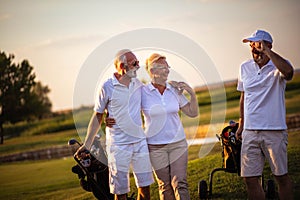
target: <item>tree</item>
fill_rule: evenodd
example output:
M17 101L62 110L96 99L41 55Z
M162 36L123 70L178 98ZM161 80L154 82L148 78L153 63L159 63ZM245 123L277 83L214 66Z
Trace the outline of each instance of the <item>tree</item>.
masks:
M41 82L39 80L33 87L33 89L28 99L26 106L24 106L24 112L28 113L27 119L37 119L35 118L41 119L51 114L52 103L51 102L47 95L50 91L49 87L47 86L43 86Z
M33 72L33 68L27 60L23 60L20 64L13 63L14 55L11 54L8 56L3 52L0 51L0 144L3 144L4 132L3 128L3 124L7 122L13 123L34 118L40 118L47 113L51 112L51 103L47 95L50 91L47 86L42 86L41 82L36 83L35 79L36 77Z

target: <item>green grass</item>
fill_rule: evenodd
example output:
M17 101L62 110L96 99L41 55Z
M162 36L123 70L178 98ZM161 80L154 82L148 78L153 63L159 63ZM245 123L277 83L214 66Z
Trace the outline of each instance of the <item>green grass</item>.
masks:
M71 172L71 168L76 162L71 158L58 159L43 161L25 162L9 163L0 165L1 178L0 179L0 199L22 199L35 200L44 199L63 200L95 199L91 193L86 192L79 186L79 182L77 176ZM189 151L188 176L189 189L192 200L198 198L198 182L201 180L208 180L211 170L222 166L221 147L219 143L216 143L210 153L206 156L202 158L197 157L201 146L190 146ZM221 172L217 172L214 176L213 185L213 199L246 199L247 197L245 186L241 178L235 174ZM300 198L300 174L299 170L300 166L299 159L300 161L300 131L289 133L289 145L288 149L289 161L289 173L295 184L295 199ZM152 200L159 200L158 194L157 183L151 185ZM266 179L270 178L270 170L266 165L264 174ZM131 179L131 193L137 193L133 179Z
M80 139L76 131L74 130L69 130L67 131L59 132L51 134L39 135L34 135L18 137L13 138L5 141L5 143L6 144L0 145L0 154L3 155L22 152L29 151L46 148L61 145L66 145L68 140L72 138Z
M74 173L73 175L71 171L71 167L74 163L74 159L68 158L66 159L53 160L45 161L31 162L27 162L8 164L0 165L1 176L0 187L0 199L51 199L55 200L72 199L84 199L83 196L87 199L93 199L91 194L82 192L81 188L77 187L79 183Z
M22 136L39 135L53 133L61 131L73 129L75 128L74 123L73 117L71 113L68 114L54 117L37 121L21 122L14 124L5 124L4 126L5 134L6 138L17 137Z
M82 190L80 186L76 175L71 172L71 168L75 163L74 159L69 158L64 159L52 160L33 162L23 162L0 164L0 199L53 199L57 200L64 199L94 199L92 194ZM66 145L69 138L75 138L79 140L84 137L90 117L93 112L91 108L82 108L71 113L44 120L32 122L22 122L15 124L5 124L6 137L3 145L0 145L0 155L5 155L51 147L55 146ZM214 95L215 101L213 105L217 112L212 114L218 119L218 115L226 114L225 122L231 119L238 119L239 115L239 92L236 92L236 85L225 87L226 95L226 100L222 100L222 90L217 89L211 93L207 91L198 92L197 97L199 102L200 120L188 118L183 116L182 120L185 126L192 126L198 123L201 125L208 125L212 116L211 109L212 108L210 95ZM221 149L220 144L216 144L207 156L199 159L199 150L202 146L190 146L189 151L188 178L190 189L191 199L198 199L197 189L199 180L203 179L207 181L211 170L222 166ZM214 199L246 199L246 195L245 186L241 178L234 174L218 172L214 177L213 189ZM300 166L300 131L289 134L289 146L288 150L289 158L289 170L295 184L295 199L300 198L300 174L299 170ZM292 82L288 83L286 91L286 102L287 114L291 114L300 113L300 75L296 75ZM157 183L151 185L152 197L153 200L159 199L158 196ZM132 191L136 193L133 179L131 179ZM270 172L266 166L265 173L269 178ZM221 109L226 101L225 111ZM77 131L75 128L74 122L75 120Z

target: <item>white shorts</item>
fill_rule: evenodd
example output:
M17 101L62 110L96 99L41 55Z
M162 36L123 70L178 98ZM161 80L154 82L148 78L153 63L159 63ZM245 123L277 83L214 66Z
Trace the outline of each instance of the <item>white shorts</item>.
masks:
M130 192L130 187L129 172L131 166L132 168L135 179L136 187L143 187L148 186L154 182L152 171L146 139L139 142L130 144L120 145L111 145L107 146L108 161L109 173L110 192L113 194L124 194Z
M288 133L284 130L276 131L266 131L244 130L242 134L241 164L241 176L246 177L261 176L264 168L265 158L269 163L272 173L277 176L287 174L288 170L287 151Z

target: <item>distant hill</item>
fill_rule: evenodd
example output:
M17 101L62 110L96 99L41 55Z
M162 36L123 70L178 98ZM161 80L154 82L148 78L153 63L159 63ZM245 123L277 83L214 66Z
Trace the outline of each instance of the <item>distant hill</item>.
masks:
M211 91L212 90L220 88L226 88L224 89L230 92L227 92L227 96L234 95L231 93L235 90L237 83L237 79L232 79L234 80L228 80L220 83L216 83L208 85L196 86L194 89L196 93L202 92L208 92L208 87ZM295 71L293 81L288 82L287 86L287 90L294 89L298 89L296 88L300 87L300 81L297 80L300 79L300 69L295 69ZM72 113L74 110L70 109L65 109L67 110L62 110L54 112L54 116L60 115L64 115ZM75 108L75 113L76 111L87 110L91 110L93 106L94 105L91 105L87 106L82 106L78 108ZM238 99L239 97L232 97L226 100L234 99ZM237 92L237 95L239 95L239 92ZM203 99L200 101L203 102Z
M217 89L223 87L229 87L236 86L237 82L237 79L233 79L235 80L230 80L219 83L215 83L207 85L199 86L198 86L194 88L195 92L201 92L206 91L209 89L207 88L212 89Z

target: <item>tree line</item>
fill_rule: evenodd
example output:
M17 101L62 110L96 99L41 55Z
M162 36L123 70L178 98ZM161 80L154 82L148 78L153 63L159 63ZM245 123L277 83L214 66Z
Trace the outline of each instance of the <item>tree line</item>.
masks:
M31 66L27 60L24 60L19 63L14 63L14 55L12 54L7 55L4 51L0 51L0 144L3 144L4 140L4 131L3 125L6 123L14 123L22 121L38 120L50 115L51 113L52 104L48 96L50 89L49 87L44 85L39 81L36 80L36 76L33 70L33 66Z

